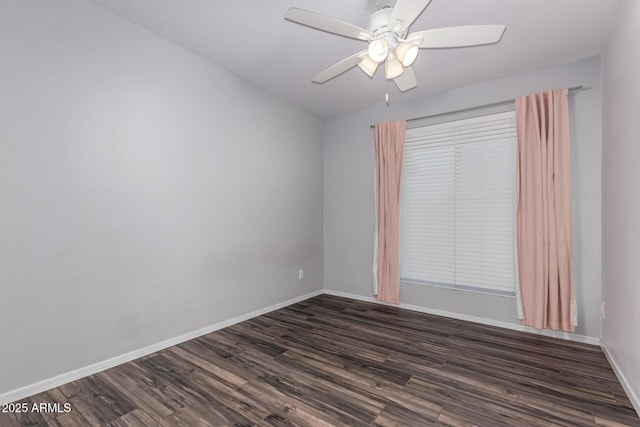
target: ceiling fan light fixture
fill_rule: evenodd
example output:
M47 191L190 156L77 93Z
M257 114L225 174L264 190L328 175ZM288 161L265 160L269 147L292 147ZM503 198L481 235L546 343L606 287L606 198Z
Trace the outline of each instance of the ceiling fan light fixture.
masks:
M404 73L404 68L401 62L397 58L393 57L388 59L385 63L385 75L386 79L393 79L400 76Z
M417 57L418 53L418 47L411 43L403 42L399 43L395 49L395 55L405 68L406 67L411 66L415 61Z
M374 77L373 76L377 70L379 63L372 60L369 56L365 56L359 64L358 64L361 70L370 77Z
M380 38L372 41L369 45L368 50L368 54L370 59L375 62L379 63L383 61L387 58L389 51L389 47L388 42L384 39Z

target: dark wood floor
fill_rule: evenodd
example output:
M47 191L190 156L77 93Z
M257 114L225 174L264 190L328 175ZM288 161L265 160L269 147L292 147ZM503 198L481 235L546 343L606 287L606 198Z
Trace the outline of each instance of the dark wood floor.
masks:
M145 357L21 401L29 404L53 402L71 404L71 413L0 414L0 425L99 426L204 426L243 425L303 426L344 425L414 426L437 425L464 426L619 426L640 426L639 420L599 347L575 343L330 296L322 295Z

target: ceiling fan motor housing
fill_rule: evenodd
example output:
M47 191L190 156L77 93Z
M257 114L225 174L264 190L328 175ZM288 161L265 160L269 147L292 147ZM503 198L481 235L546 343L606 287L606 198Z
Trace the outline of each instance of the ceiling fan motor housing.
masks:
M378 9L393 8L396 2L396 0L376 0L375 2Z
M393 34L392 28L389 28L389 21L392 9L388 8L384 8L377 11L370 15L367 25L367 30L374 34L375 38L378 38L386 35L394 37L394 35L398 37L403 38L406 36L406 32Z

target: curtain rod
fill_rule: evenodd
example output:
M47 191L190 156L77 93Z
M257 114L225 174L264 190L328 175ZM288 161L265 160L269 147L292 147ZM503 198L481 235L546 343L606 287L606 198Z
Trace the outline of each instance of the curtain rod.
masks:
M432 115L407 119L407 122L432 118L448 115L466 112L472 111L480 109L499 106L515 102L516 98L512 99L471 107L457 110L441 113L434 114ZM591 89L589 88L584 88L582 85L568 88L568 92L573 92L585 89ZM375 125L370 125L370 128L375 128Z

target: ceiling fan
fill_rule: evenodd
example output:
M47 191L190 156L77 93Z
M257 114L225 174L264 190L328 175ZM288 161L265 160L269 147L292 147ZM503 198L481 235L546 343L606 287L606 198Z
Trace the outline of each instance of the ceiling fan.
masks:
M432 0L375 0L379 10L370 15L366 29L326 16L298 8L290 8L285 15L285 19L316 29L346 37L370 42L368 48L344 59L323 71L311 80L315 83L324 83L357 66L370 77L374 75L380 64L384 63L386 80L393 80L400 91L404 92L418 86L412 66L417 57L419 49L430 49L464 47L491 44L499 42L505 30L505 25L475 25L439 28L409 33L408 29Z

